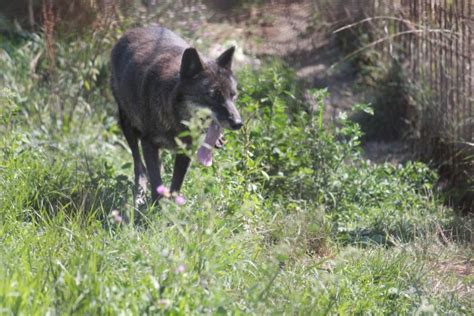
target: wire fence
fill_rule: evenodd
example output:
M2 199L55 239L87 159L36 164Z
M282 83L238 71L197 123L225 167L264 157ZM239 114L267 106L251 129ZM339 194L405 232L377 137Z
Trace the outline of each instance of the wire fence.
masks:
M421 83L418 88L426 88L428 95L422 99L430 111L420 111L428 115L420 120L420 139L426 143L425 147L435 151L443 149L444 154L434 151L435 156L439 156L456 170L459 163L457 155L466 148L472 148L474 129L473 119L474 97L473 78L474 74L473 63L474 55L473 18L473 4L471 0L416 0L412 1L404 0L401 4L403 17L409 21L402 24L398 23L397 33L409 32L409 36L400 37L400 45L405 51L408 71L411 81ZM441 143L443 148L438 148Z
M470 0L401 0L395 1L377 0L349 1L342 6L338 15L332 18L340 25L339 31L349 29L367 32L368 39L350 54L355 55L371 48L378 52L382 63L396 62L402 65L407 88L413 101L414 108L407 117L414 132L416 150L425 158L436 160L455 182L459 178L474 177L474 80L474 70L473 66L474 54L474 3Z

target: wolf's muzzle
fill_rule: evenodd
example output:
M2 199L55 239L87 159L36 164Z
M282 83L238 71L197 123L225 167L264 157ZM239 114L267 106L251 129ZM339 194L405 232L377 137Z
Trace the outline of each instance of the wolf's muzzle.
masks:
M239 130L243 125L242 121L240 120L238 121L229 121L230 127L234 130Z

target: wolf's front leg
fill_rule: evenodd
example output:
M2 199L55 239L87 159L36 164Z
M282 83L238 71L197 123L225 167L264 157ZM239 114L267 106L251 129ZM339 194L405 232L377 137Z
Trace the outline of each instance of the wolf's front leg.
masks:
M158 146L147 140L142 140L141 143L145 162L151 186L152 201L156 202L160 197L157 192L157 188L162 185L162 181L160 172L161 164L159 157L159 150Z
M175 159L173 174L171 186L171 193L175 192L178 193L181 188L183 182L190 163L190 158L186 155L177 153Z

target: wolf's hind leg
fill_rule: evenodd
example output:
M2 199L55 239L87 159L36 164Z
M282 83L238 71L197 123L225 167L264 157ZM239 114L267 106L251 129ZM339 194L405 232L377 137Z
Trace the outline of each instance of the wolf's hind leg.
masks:
M142 161L138 144L138 136L135 132L130 124L121 111L119 114L119 122L125 137L130 148L132 153L134 165L134 174L135 178L134 189L134 202L136 207L140 206L145 204L145 196L147 185L146 169Z
M156 202L160 196L157 191L158 187L163 184L160 173L161 163L159 159L159 150L158 146L154 144L150 141L145 139L141 139L141 143L145 162L147 168L151 186L151 191L152 201Z

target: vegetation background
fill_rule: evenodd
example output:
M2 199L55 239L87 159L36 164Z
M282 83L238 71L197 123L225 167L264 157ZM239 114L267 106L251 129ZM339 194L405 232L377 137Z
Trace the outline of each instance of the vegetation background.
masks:
M393 118L400 119L396 105L383 113L375 100L385 100L385 105L399 102L400 86L383 80L384 68L369 62L376 52L369 50L348 59L348 44L359 42L355 32L334 35L336 13L327 19L328 1L297 1L210 1L77 1L0 1L0 282L0 314L259 314L473 314L473 258L472 215L463 215L445 204L443 186L449 185L432 166L416 161L403 140L396 136L388 142L369 142L371 134L381 135L380 118L393 137ZM115 106L108 87L110 48L123 32L132 27L156 22L175 30L204 53L215 56L230 44L237 44L236 71L239 82L238 105L246 122L241 132L228 132L225 148L216 152L215 165L206 169L193 162L183 190L188 202L182 208L167 200L143 210L145 220L137 225L124 225L115 214L133 211L131 155L117 124ZM165 174L170 175L172 152L163 155ZM367 85L367 78L372 78L383 85Z

